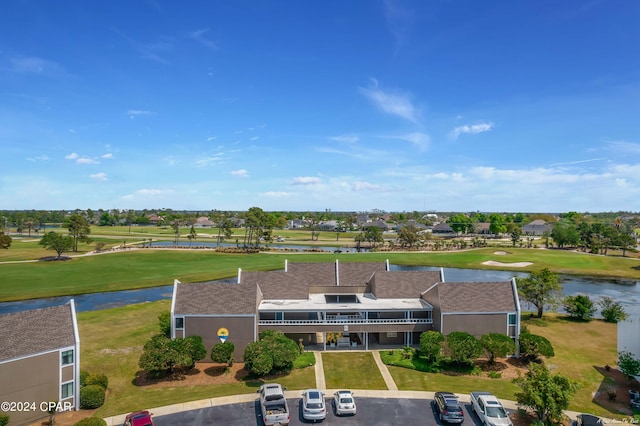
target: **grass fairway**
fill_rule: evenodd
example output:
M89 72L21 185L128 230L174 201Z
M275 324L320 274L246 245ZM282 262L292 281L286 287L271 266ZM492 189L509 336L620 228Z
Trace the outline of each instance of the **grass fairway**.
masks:
M371 353L365 352L358 352L330 353L324 352L322 358L324 367L326 384L328 389L387 389L386 385L383 378Z
M0 274L3 278L3 285L0 289L0 301L6 301L150 287L171 284L175 278L185 282L212 280L236 276L239 268L250 271L282 269L286 259L299 262L368 261L383 261L388 259L391 264L483 269L511 269L507 267L490 267L482 264L488 260L497 260L510 263L528 261L534 264L526 268L510 268L519 271L530 271L547 267L556 272L592 276L640 279L640 263L637 259L606 256L597 256L558 250L512 249L505 255L494 255L495 248L454 252L440 252L330 253L295 253L225 254L207 250L178 250L142 249L75 258L61 262L0 263Z
M97 415L103 417L126 413L143 408L149 408L187 401L228 395L252 393L264 382L257 380L241 381L236 383L193 386L185 386L178 383L173 387L148 386L142 387L132 384L138 369L138 362L144 342L158 332L158 314L171 308L169 300L98 311L79 313L78 319L81 342L81 369L94 373L105 373L109 379L110 392L105 405L98 410ZM293 370L290 374L277 378L278 382L291 389L303 389L315 386L315 374L313 366L303 369Z

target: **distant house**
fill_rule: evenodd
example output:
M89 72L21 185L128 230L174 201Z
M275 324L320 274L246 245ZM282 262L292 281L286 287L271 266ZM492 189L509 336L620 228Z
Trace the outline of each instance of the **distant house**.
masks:
M211 228L215 227L215 222L211 221L208 217L198 217L193 225L194 228Z
M335 220L331 220L327 221L322 221L317 224L318 229L322 230L323 231L336 231L338 228L338 222Z
M384 346L398 347L418 344L420 335L423 331L434 330L447 334L453 331L466 331L478 337L491 332L507 334L517 342L520 329L520 308L515 281L471 283L444 282L444 271L392 271L388 262L373 262L297 263L285 261L284 270L260 272L246 272L239 269L236 283L207 282L185 284L175 281L171 311L172 337L201 336L208 351L222 338L235 344L235 358L241 359L247 344L257 340L261 332L268 329L279 330L294 340L323 350L330 349L332 336L339 335L337 349L357 348L367 350Z
M543 235L547 232L551 232L553 228L552 225L543 220L537 219L527 224L522 227L522 233L525 235Z
M159 223L163 222L164 218L154 214L153 214L148 217L150 223L154 225L156 225Z
M435 225L432 229L432 233L435 234L454 234L454 232L450 225L444 222L442 222Z
M307 227L310 223L310 221L303 219L296 219L292 220L289 220L287 224L287 228L290 229L303 229Z
M80 343L74 303L73 299L65 305L0 315L0 393L0 401L35 402L35 410L14 411L9 413L11 425L23 425L32 423L47 416L47 412L41 410L41 403L60 402L61 406L70 409L79 409Z
M476 223L473 225L474 231L475 234L480 235L489 235L491 234L490 229L490 223L484 222L479 222L481 223Z
M388 230L389 229L389 225L385 221L381 219L377 219L369 222L363 223L360 226L361 229L365 229L371 227L375 227L380 228L383 232Z

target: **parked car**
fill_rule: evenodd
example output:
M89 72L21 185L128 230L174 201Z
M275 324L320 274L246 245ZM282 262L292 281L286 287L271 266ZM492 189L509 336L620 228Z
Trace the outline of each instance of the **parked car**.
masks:
M269 384L263 384L257 391L259 394L259 401L261 409L262 421L266 426L275 425L288 425L290 421L290 415L288 406L284 392L287 389L279 384L273 383Z
M154 426L151 416L153 415L148 411L138 411L127 415L123 424L123 426Z
M326 417L326 407L323 392L317 389L307 389L302 394L302 415L305 420L318 421L324 420Z
M454 423L462 423L464 420L464 413L456 395L450 392L436 392L434 398L434 406L441 422Z
M577 416L577 426L601 426L604 424L603 423L602 419L594 415L588 414L580 414L578 415Z
M333 402L336 416L348 415L356 415L356 404L351 391L347 390L340 390L334 393L334 398Z

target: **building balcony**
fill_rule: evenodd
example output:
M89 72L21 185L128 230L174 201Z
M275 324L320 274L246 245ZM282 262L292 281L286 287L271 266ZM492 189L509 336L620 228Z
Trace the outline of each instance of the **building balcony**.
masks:
M358 324L362 325L391 324L432 324L433 322L431 318L384 318L366 319L356 315L350 316L337 316L334 318L328 317L325 319L310 320L312 319L282 319L266 320L264 319L258 320L258 325L344 325L354 325Z

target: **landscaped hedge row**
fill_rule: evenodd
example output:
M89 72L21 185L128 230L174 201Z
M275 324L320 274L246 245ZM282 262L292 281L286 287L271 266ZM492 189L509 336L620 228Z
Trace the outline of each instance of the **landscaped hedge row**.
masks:
M89 417L91 418L87 418L80 420L81 421L75 423L74 426L107 426L107 423L101 418L93 417Z

